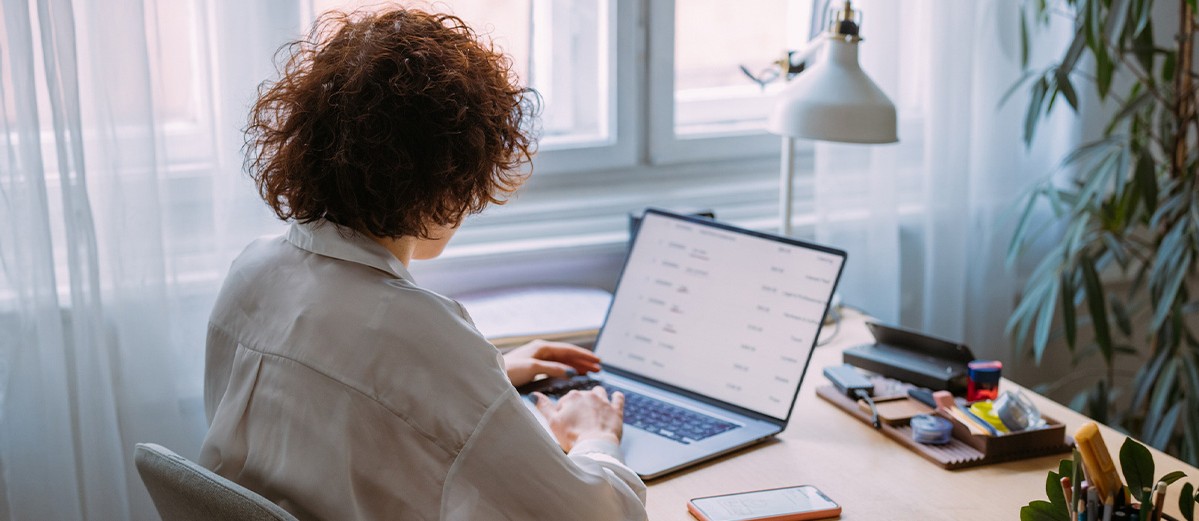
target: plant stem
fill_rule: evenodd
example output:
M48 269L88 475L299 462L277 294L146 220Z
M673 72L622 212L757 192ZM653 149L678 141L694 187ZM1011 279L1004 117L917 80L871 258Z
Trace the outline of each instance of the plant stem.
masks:
M1189 125L1195 114L1193 83L1192 78L1195 22L1190 4L1185 1L1180 1L1180 24L1178 36L1178 51L1176 63L1179 69L1175 75L1175 86L1174 115L1179 124L1178 134L1174 137L1173 158L1170 171L1172 178L1181 180L1186 173L1188 154Z

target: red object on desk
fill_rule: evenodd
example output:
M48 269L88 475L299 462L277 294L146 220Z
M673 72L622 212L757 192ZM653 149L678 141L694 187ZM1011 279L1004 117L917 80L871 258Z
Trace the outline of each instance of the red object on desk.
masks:
M1002 363L997 361L976 360L968 364L968 371L969 379L966 398L970 402L985 400L994 400L998 398L998 388L1001 377Z

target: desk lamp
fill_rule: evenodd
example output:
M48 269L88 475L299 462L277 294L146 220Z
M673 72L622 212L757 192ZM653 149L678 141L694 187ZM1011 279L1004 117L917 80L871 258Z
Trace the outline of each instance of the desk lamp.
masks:
M858 45L863 40L860 36L861 12L853 9L850 1L846 0L843 9L832 13L828 31L814 39L800 57L803 69L780 93L768 122L768 131L782 136L782 152L780 190L781 234L789 237L791 233L792 199L793 141L797 138L850 143L873 144L898 142L896 107L861 68L858 62ZM811 63L818 50L822 58Z

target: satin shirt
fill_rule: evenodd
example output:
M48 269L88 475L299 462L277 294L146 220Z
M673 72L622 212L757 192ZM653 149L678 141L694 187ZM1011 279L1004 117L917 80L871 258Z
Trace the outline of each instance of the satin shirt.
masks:
M645 520L645 485L623 462L618 445L597 440L583 441L566 454L525 407L507 378L499 352L480 335L459 303L417 286L403 264L378 243L328 222L293 225L285 236L255 241L235 260L212 313L208 329L205 376L205 405L210 428L201 450L200 464L266 497L302 519L345 520L416 519L423 520Z

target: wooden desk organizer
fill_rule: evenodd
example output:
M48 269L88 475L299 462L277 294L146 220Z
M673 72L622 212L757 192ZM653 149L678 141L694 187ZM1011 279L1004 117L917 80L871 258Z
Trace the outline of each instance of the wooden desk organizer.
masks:
M1065 434L1065 425L1045 416L1048 427L1039 430L1013 433L995 437L971 434L968 428L946 415L954 426L953 438L945 445L925 445L912 440L912 428L905 422L883 425L880 431L901 445L946 469L960 469L1002 462L1070 452L1073 446L1073 439ZM816 388L818 396L866 424L871 422L871 414L861 411L856 401L844 395L831 385Z
M1074 441L1065 434L1065 425L1048 417L1043 417L1047 424L1046 428L1005 434L1001 436L991 436L974 434L963 424L944 411L938 411L936 414L951 421L953 425L953 437L976 449L985 457L992 458L1021 459L1022 455L1049 448L1060 448L1062 452L1069 452Z

